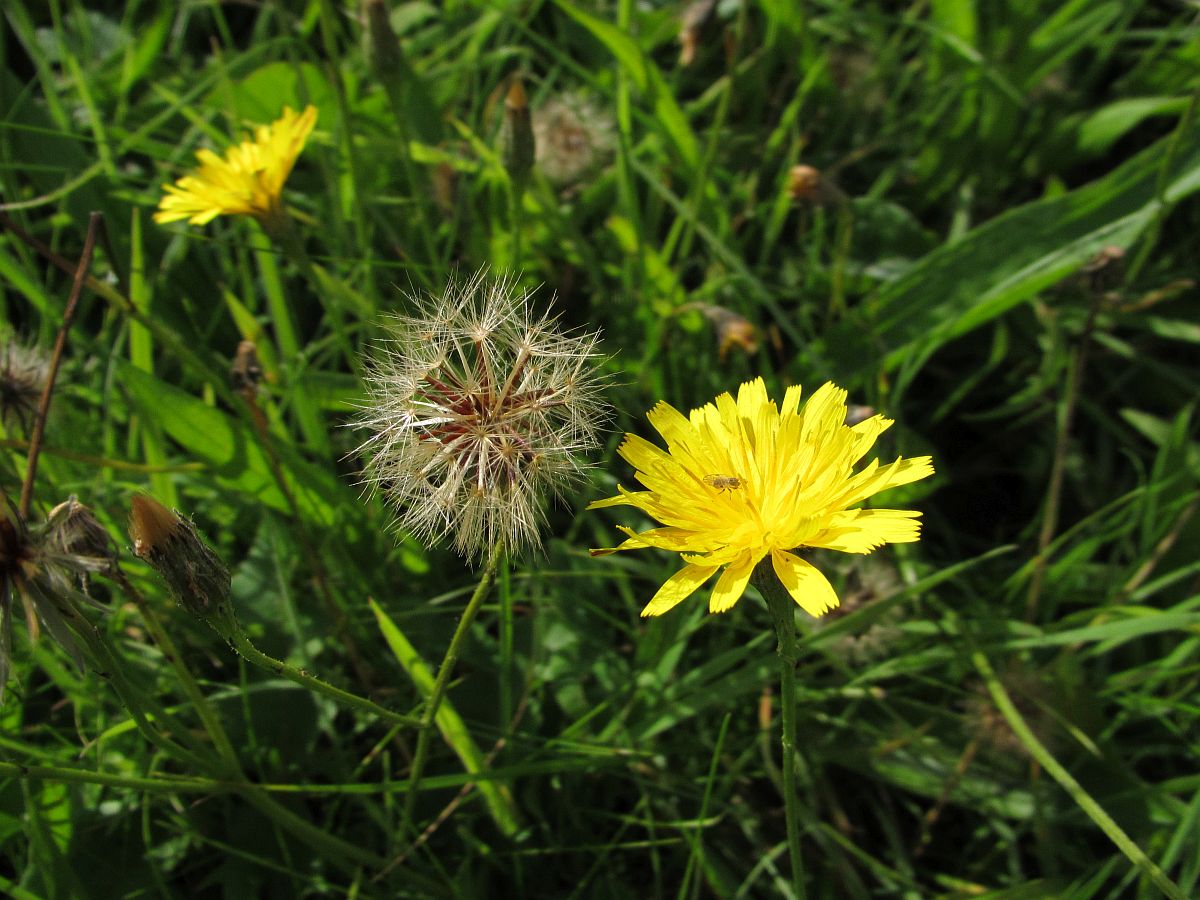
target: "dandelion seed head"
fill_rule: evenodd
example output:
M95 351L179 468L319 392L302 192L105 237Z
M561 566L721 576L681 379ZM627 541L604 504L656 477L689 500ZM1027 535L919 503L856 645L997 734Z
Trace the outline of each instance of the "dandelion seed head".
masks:
M35 415L48 375L49 362L45 354L36 348L23 345L7 339L0 346L0 417L6 424L16 422L26 429Z
M83 659L71 630L72 625L82 618L78 608L84 605L101 606L76 585L86 586L89 575L114 571L116 554L110 538L88 509L73 497L55 507L44 522L29 527L6 495L0 503L0 696L2 700L10 666L13 621L12 610L14 596L19 598L23 608L30 642L37 640L43 627L82 669Z
M575 93L569 93L549 100L532 114L537 166L554 185L565 187L577 183L607 162L615 150L615 131L611 117L585 96Z
M397 525L427 543L451 536L455 552L474 559L497 545L511 553L539 542L547 497L560 495L586 471L585 453L595 447L609 413L601 395L604 379L596 372L598 334L562 332L553 317L535 312L529 295L509 280L492 278L482 272L469 279L454 282L438 297L413 298L415 313L390 320L387 335L368 364L367 400L357 424L373 432L359 449L365 455L367 487L380 490L397 514Z

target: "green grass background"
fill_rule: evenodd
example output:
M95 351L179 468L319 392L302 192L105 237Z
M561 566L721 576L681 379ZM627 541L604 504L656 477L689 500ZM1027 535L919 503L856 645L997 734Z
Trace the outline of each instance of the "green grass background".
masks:
M766 610L753 591L730 614L709 617L699 596L654 622L636 615L677 561L655 551L593 561L586 549L611 545L629 515L581 510L631 476L614 451L621 431L649 432L642 414L660 398L686 410L761 374L773 390L834 380L898 422L877 448L881 456L933 454L936 478L887 495L886 504L924 510L924 540L861 558L820 557L845 600L845 613L803 624L798 680L801 816L810 897L1119 898L1200 892L1200 530L1195 404L1199 385L1200 25L1188 4L1086 0L718 2L698 30L695 60L680 64L681 3L387 3L403 51L386 73L373 66L362 8L334 0L248 4L12 0L0 17L0 187L4 216L73 266L92 210L107 224L59 378L35 493L35 519L72 493L94 509L123 547L130 495L143 490L189 515L231 569L237 613L263 649L402 712L417 710L475 579L458 558L390 532L388 511L360 496L354 417L364 353L408 292L439 291L454 272L514 272L570 325L603 328L616 424L589 485L551 511L545 551L511 563L470 635L415 810L425 841L385 875L378 872L410 843L400 820L415 737L244 665L127 552L122 559L228 732L245 777L318 835L284 827L236 786L165 755L138 732L108 673L80 670L47 638L31 646L17 617L14 680L0 714L0 890L16 897L781 897L790 892L780 784L774 643ZM223 218L203 228L151 223L161 184L289 106L314 103L321 117L284 193L315 269L299 269L249 221ZM584 91L614 138L614 154L567 192L536 169L515 207L499 144L505 89L519 72L535 110L563 91ZM108 614L86 613L116 646L123 677L205 745L204 726L180 677L128 595L97 578ZM72 279L7 228L0 235L0 295L7 336L51 348ZM270 438L265 444L226 376L239 339L259 344ZM756 326L760 348L719 358L713 325L694 304L723 306ZM823 208L788 196L788 170L800 162L820 169L847 197ZM0 484L15 500L24 471L25 432L6 423ZM1107 247L1124 253L1106 267L1091 265Z

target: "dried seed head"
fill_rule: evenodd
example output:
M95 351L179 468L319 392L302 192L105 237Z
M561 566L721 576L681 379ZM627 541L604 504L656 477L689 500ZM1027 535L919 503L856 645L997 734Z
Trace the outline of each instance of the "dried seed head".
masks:
M224 636L226 627L232 620L232 610L229 602L231 585L229 572L215 552L210 549L191 522L147 496L135 495L132 500L129 534L133 541L134 554L148 563L162 577L174 599L190 614L205 621Z
M10 341L5 341L0 346L0 418L6 423L17 423L26 431L33 419L46 383L49 367L48 358L38 349Z
M94 564L83 571L81 582L86 592L88 582L87 572L93 571L108 575L115 573L119 554L116 544L106 528L98 520L92 510L72 495L65 501L54 507L47 516L47 538L50 545L62 555L92 560Z
M103 608L75 586L85 582L89 574L112 571L113 559L80 542L80 536L86 530L95 541L96 534L77 512L87 508L72 499L54 508L45 523L30 529L6 495L0 507L0 700L7 680L11 652L12 602L14 594L22 600L30 642L38 640L42 625L55 641L67 651L82 669L83 659L71 630L82 622L80 607L86 605ZM92 518L91 522L103 532L102 526Z
M535 140L537 166L550 182L559 187L566 187L582 180L608 161L614 153L616 143L612 119L591 101L580 94L571 93L549 100L533 114L533 132Z
M365 479L371 489L380 488L398 513L398 525L426 542L452 534L455 552L474 559L497 545L510 552L538 543L545 495L562 493L586 468L580 455L596 446L598 434L607 419L607 408L600 395L604 380L596 373L598 334L570 334L559 331L553 318L533 312L529 295L509 280L488 278L483 271L465 282L453 282L441 297L415 298L417 314L393 319L389 335L370 362L366 385L369 399L357 424L374 432L358 450L367 454Z

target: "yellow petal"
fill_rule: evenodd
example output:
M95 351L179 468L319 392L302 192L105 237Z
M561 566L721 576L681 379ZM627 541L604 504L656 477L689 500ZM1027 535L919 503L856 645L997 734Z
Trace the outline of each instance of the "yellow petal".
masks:
M840 602L832 586L821 572L815 567L795 554L782 550L772 550L772 563L774 570L780 581L795 601L805 612L818 617L838 606Z
M934 473L930 455L910 458L899 458L890 465L877 466L875 461L849 480L847 488L841 495L839 505L852 506L884 490L920 480Z
M760 553L757 558L749 552L743 552L739 557L727 565L717 583L710 598L709 607L710 613L722 613L733 607L742 596L756 564L764 554Z
M829 528L805 541L811 546L853 553L868 553L887 543L902 543L918 541L920 534L919 511L886 509L861 509L838 513L831 517Z
M618 495L613 497L593 501L585 508L589 510L603 508L620 505L635 505L631 498L635 496L635 492L631 492L618 485Z
M641 617L657 616L666 612L696 591L714 572L716 568L688 565L671 576L660 588L653 598L641 612Z

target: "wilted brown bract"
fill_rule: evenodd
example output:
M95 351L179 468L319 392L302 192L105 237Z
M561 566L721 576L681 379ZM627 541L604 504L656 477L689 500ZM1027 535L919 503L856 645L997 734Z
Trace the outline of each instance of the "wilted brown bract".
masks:
M161 549L177 530L181 520L176 514L152 498L144 495L135 495L131 502L131 518L129 528L129 534L134 543L134 554L143 559Z

